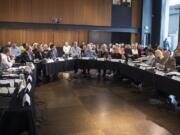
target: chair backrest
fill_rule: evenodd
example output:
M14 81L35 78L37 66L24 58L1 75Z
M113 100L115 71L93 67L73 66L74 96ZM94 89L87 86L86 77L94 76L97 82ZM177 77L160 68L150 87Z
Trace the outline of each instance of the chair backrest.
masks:
M176 57L176 64L177 66L180 65L180 57L178 57L180 56Z
M26 93L23 98L22 103L23 108L25 105L31 106L29 105L31 105L31 101L30 96Z
M31 83L28 83L26 87L26 92L29 93L30 93L30 92L32 88L32 87Z
M31 75L28 75L27 79L27 83L28 82L32 83L32 79L33 80Z

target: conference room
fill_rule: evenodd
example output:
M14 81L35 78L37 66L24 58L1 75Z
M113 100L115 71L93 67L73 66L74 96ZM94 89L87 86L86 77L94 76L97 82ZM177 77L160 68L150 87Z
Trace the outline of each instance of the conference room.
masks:
M180 131L180 19L180 0L0 0L0 135L179 135Z

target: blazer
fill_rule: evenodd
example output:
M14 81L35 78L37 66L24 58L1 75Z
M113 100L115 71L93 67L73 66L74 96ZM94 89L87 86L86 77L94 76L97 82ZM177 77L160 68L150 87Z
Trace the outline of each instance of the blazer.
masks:
M21 61L22 63L29 62L33 62L34 58L33 53L32 52L28 53L29 52L25 52L21 54Z
M41 60L45 58L44 53L42 52L38 52L38 50L35 54L35 59L37 59Z

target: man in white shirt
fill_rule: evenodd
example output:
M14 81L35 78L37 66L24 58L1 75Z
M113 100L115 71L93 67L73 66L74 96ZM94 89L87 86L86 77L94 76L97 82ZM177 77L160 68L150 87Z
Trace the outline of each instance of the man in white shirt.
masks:
M12 67L15 61L14 62L14 58L11 54L10 49L9 47L5 47L3 50L3 53L1 53L1 67L5 69L10 68Z
M68 42L65 42L65 45L63 47L63 51L65 55L69 55L70 53L71 46L70 46Z

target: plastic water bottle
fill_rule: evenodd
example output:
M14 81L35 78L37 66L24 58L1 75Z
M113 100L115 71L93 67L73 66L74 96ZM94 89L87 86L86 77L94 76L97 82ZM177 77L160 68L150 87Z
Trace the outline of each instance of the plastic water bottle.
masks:
M169 95L170 100L172 105L175 105L173 106L177 107L178 103L176 100L176 96L172 95Z

